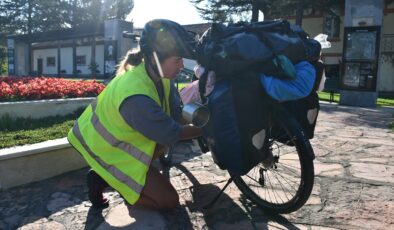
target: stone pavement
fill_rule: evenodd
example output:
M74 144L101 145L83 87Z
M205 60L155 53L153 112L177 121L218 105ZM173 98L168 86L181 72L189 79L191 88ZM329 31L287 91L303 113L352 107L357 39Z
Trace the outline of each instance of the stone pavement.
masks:
M315 166L316 177L313 192L306 205L296 212L284 215L275 215L262 211L245 198L232 183L212 209L202 208L221 190L228 178L228 174L215 166L209 153L201 154L197 146L181 142L177 147L173 159L176 165L167 170L163 170L179 193L181 205L175 211L163 213L126 206L116 191L107 190L106 194L110 199L110 207L101 211L90 208L85 181L86 169L75 171L46 180L10 189L0 192L0 229L20 229L24 230L43 229L195 229L346 229L394 229L394 133L388 129L388 124L393 121L394 108L364 108L340 106L333 104L323 103L316 129L316 135L312 142L316 155Z

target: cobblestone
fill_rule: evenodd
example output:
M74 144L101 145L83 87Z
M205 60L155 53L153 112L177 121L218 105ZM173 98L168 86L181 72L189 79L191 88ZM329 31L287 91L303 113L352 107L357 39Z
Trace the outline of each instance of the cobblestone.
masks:
M214 164L210 153L202 154L195 143L182 142L177 145L173 157L173 168L162 168L159 162L154 162L170 179L180 195L180 206L171 212L158 212L127 206L116 191L107 190L104 195L110 199L110 207L99 211L92 208L87 196L87 190L85 182L86 168L68 173L46 180L6 190L0 192L0 230L17 229L25 230L42 229L198 229L309 229L315 230L348 229L394 229L394 135L388 128L388 124L393 121L394 108L368 108L350 107L322 103L315 134L315 138L311 141L316 155L315 166L315 183L311 196L305 205L297 211L286 215L275 215L262 210L246 198L232 182L214 206L208 209L205 207L221 189L229 178L229 173L221 170Z

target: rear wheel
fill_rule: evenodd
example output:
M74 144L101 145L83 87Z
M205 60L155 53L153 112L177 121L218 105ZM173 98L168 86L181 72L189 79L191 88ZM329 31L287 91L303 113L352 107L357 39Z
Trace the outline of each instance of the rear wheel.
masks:
M308 139L305 138L301 128L294 118L293 118L285 112L274 117L273 121L268 130L269 146L267 157L244 176L233 176L235 184L249 199L262 208L278 213L289 213L297 210L305 204L311 193L314 181L313 151Z

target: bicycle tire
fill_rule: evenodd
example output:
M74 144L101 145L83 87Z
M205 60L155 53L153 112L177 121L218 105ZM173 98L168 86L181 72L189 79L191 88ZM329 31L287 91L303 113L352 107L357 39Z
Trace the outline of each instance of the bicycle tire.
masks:
M308 140L304 135L301 127L298 123L292 116L282 109L279 112L273 116L273 127L278 130L283 129L289 138L284 148L295 148L299 160L300 168L300 182L297 189L293 188L295 192L293 196L284 202L274 202L272 199L268 200L267 193L267 189L263 195L254 187L245 182L245 179L249 179L249 174L258 168L260 176L257 186L266 187L268 186L265 184L273 183L268 179L268 173L272 173L274 176L274 169L279 173L278 167L286 168L290 171L296 171L288 166L280 165L280 156L275 168L274 166L266 168L261 162L251 170L245 176L232 175L233 178L236 185L245 196L262 209L277 213L289 213L297 210L305 204L309 197L312 191L314 182L314 170L313 161L314 157L313 150ZM280 146L276 142L281 143L286 142L282 137L278 138L278 132L269 132L269 137L273 144ZM276 179L284 191L283 185L279 179L286 181L282 174L282 178L276 176ZM277 201L276 198L274 186L272 186L275 199ZM293 175L287 179L293 183L293 181L289 179L295 175ZM278 193L278 196L283 196L283 194ZM268 194L271 199L271 197L269 190ZM260 181L261 177L264 180ZM287 197L285 190L284 194Z

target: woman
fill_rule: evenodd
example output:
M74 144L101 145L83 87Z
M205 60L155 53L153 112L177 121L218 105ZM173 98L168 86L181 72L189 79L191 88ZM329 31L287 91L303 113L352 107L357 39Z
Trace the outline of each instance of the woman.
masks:
M141 35L139 52L129 52L118 68L116 77L108 84L106 88L78 119L68 135L68 139L74 148L79 151L92 169L88 174L89 198L94 207L108 207L108 200L104 198L102 192L109 185L119 192L128 203L158 210L175 208L180 201L176 191L166 178L149 164L164 152L164 146L172 144L179 140L193 138L201 135L202 131L198 128L190 125L182 125L174 120L180 118L179 113L174 112L174 108L178 107L174 101L175 89L171 81L183 67L183 58L193 58L194 52L191 39L186 31L178 24L168 20L159 19L150 21L146 24Z

